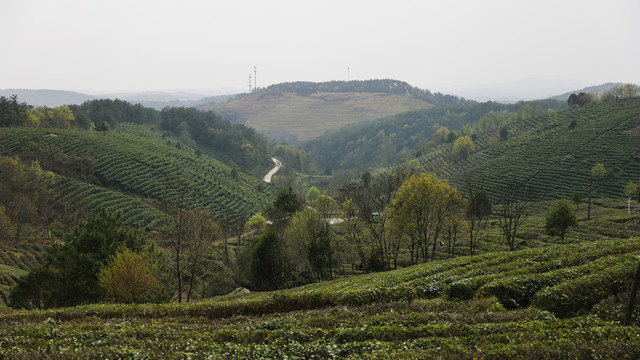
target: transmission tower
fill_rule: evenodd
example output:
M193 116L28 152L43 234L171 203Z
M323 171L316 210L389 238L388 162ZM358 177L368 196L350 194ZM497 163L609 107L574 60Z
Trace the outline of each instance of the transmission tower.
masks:
M254 91L258 90L257 89L257 68L258 67L254 66Z

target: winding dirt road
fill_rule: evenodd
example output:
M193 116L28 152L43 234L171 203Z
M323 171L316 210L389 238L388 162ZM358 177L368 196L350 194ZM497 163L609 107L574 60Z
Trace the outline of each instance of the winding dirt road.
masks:
M281 161L275 158L272 158L272 160L275 164L275 167L268 172L264 177L263 180L268 183L272 182L271 181L272 176L278 171L279 171L282 166L282 165Z

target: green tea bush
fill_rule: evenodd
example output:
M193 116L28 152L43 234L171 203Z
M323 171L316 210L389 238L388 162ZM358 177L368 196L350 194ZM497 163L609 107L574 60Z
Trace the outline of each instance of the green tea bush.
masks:
M638 260L636 256L630 255L625 255L617 265L605 268L583 276L543 289L534 295L532 303L535 306L545 310L550 311L560 317L567 317L576 315L590 310L596 304L610 296L626 290L630 287L635 266Z

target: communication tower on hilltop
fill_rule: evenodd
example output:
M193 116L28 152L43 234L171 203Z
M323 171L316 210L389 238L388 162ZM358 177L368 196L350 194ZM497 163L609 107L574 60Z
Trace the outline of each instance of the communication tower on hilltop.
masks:
M249 85L248 83L249 89L249 93L253 92L252 91L252 76L253 75L249 74Z
M257 68L258 67L254 66L254 91L258 90L257 89Z

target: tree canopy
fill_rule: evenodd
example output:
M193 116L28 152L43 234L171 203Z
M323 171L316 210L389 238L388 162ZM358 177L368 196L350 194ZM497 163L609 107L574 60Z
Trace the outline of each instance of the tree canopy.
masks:
M563 199L556 202L548 211L545 218L545 231L548 236L559 236L562 243L564 243L564 239L567 231L571 226L575 226L577 222L572 206L569 200Z

